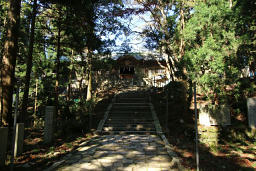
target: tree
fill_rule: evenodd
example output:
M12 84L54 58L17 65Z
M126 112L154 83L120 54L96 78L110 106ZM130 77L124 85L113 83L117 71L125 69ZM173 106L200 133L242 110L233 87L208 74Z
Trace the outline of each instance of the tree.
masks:
M18 49L18 43L20 15L21 1L19 0L9 0L8 20L7 29L7 33L6 40L4 46L4 53L2 61L3 67L1 68L2 70L2 86L3 108L3 121L5 125L10 124L12 111L12 101L13 87L15 83L15 68Z
M240 38L236 34L236 15L229 6L229 2L223 0L217 1L212 0L205 2L198 2L191 17L186 24L186 27L184 31L184 36L186 43L185 58L190 79L194 81L201 86L203 91L209 99L211 99L213 104L224 103L227 97L228 89L239 77L239 68L236 64L237 58L236 54L240 43Z
M161 55L165 61L167 65L166 69L168 78L174 81L174 80L182 78L184 79L186 78L185 73L185 68L183 64L184 59L185 43L183 33L185 27L185 23L188 19L190 15L191 9L194 5L192 2L188 1L181 0L165 1L156 1L138 0L138 3L144 6L145 10L150 12L152 20L148 27L142 32L146 37L146 41L148 46L157 50L158 50Z
M0 61L2 61L4 48L3 49L6 36L6 25L7 21L6 20L7 18L8 4L6 1L0 1ZM1 94L0 101L0 125L2 125L2 121L3 107L2 89L2 73L1 67L2 69L2 62L0 65L0 96Z
M241 36L242 40L242 42L239 48L238 55L240 60L239 63L243 66L241 67L250 66L250 71L255 71L256 69L256 50L255 52L256 46L256 24L255 20L256 14L256 10L255 12L256 5L254 1L246 0L238 0L234 7L234 9L238 14L238 18L237 27L236 29L237 35Z
M26 68L25 85L23 98L22 105L21 114L20 118L21 122L24 122L26 119L27 108L28 98L30 83L30 77L32 69L33 54L34 44L35 25L36 20L37 8L37 0L34 0L33 5L32 15L31 22L31 26L29 44L28 54L26 64Z

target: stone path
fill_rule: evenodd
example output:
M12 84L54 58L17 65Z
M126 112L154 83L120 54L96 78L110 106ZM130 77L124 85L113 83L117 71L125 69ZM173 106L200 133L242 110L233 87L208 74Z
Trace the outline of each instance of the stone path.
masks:
M176 155L172 152L165 136L161 133L161 129L157 117L156 117L151 105L145 95L146 94L139 94L136 92L129 92L117 96L113 102L108 108L103 119L99 125L97 132L103 134L97 136L86 142L82 143L76 151L66 156L61 160L46 170L62 170L60 171L77 170L114 171L139 171L141 170L146 171L153 170L157 171L178 170L183 170Z

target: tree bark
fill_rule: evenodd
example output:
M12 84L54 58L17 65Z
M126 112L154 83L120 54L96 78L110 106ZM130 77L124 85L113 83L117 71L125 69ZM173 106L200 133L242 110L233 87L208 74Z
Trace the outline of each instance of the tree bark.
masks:
M26 121L27 115L28 98L29 92L30 82L30 78L32 67L33 54L34 40L35 24L37 9L37 0L34 0L33 7L31 23L31 30L30 34L29 47L28 56L26 64L27 66L26 70L25 83L24 93L23 97L21 113L20 118L20 122L22 122Z
M184 3L182 0L180 10L180 43L179 52L179 56L180 60L182 59L184 55L185 43L183 38L183 34L185 27L185 23L184 8Z
M58 110L59 98L58 100L59 94L59 75L60 59L60 55L61 57L60 50L60 43L61 35L60 35L61 33L60 24L59 24L57 39L57 48L56 63L56 75L55 90L55 102L57 114L58 114Z
M90 101L92 97L92 75L91 71L92 73L91 69L92 71L91 57L91 53L89 50L88 59L88 79L87 94L86 101Z
M35 116L37 112L37 100L38 96L37 98L38 94L38 79L36 78L35 92L34 106L34 112Z
M74 70L74 66L73 61L74 53L72 49L71 55L71 59L70 57L71 63L71 69L69 73L69 78L68 83L69 81L68 86L67 101L70 101L71 93L71 87L72 75Z
M3 108L3 114L2 112L3 121L4 125L11 124L12 115L12 104L13 88L15 81L14 82L15 74L15 69L16 61L18 50L18 38L19 34L20 16L21 0L9 0L8 22L7 27L7 35L6 40L4 46L4 53L2 61L3 66L2 67L2 86Z
M229 0L229 7L232 8L233 6L233 1L231 0Z

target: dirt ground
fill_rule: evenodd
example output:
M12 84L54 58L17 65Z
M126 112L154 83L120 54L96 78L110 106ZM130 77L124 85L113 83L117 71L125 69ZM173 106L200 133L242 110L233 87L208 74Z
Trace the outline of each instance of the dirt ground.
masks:
M220 131L218 139L219 139L217 146L208 146L201 143L199 146L199 160L200 170L210 171L231 170L256 170L256 141L246 136L244 132L248 130L246 119L241 122L237 122L236 119L239 119L231 115L233 124L224 128L219 127ZM189 170L196 170L195 138L194 111L193 109L187 110L185 99L179 98L183 96L175 97L175 92L172 98L176 100L169 99L168 104L168 126L166 126L166 97L165 92L161 89L155 89L155 91L151 93L151 97L157 113L161 124L167 136L169 141L174 147L174 149L177 154L182 160L182 164Z
M91 129L89 129L89 119L87 118L84 123L84 127L78 128L76 127L69 131L65 131L65 133L58 133L62 131L56 131L54 141L50 144L44 144L43 139L43 128L25 128L25 133L24 146L23 153L19 156L15 158L14 163L14 170L20 171L21 170L42 170L50 166L55 162L65 155L75 150L81 142L89 139L94 136L94 132L97 128L98 124L103 117L105 110L112 99L114 92L117 90L113 90L109 90L105 92L101 92L98 96L99 100L92 114L92 118ZM9 150L7 156L7 166L0 168L1 171L10 170L10 156L11 152L10 148L11 144L9 144Z

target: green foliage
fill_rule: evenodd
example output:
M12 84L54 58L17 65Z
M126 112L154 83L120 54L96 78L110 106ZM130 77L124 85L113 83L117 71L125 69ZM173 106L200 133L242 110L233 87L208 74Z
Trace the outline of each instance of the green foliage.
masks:
M185 59L188 65L187 68L189 72L189 77L194 81L201 86L204 92L208 98L214 101L216 100L224 102L227 94L226 88L233 84L238 80L240 72L239 73L240 68L236 65L237 61L236 53L241 42L239 38L237 37L235 32L236 26L236 15L229 6L227 1L222 0L220 1L207 1L207 3L200 2L194 9L194 11L186 26L184 33L184 37L187 44L185 56Z
M255 20L256 14L255 10L256 6L255 2L250 0L237 0L237 5L236 3L235 9L239 14L238 19L237 34L243 38L243 42L240 47L239 50L238 56L241 58L247 57L246 58L245 60L240 59L242 64L246 62L247 66L249 63L249 65L251 69L255 69L255 63L256 55L255 51L256 45L256 24Z
M113 6L120 8L122 4L116 1L83 1L79 0L67 2L46 0L42 1L38 1L38 5L36 17L35 30L35 38L32 64L33 64L30 81L29 98L28 102L29 116L33 113L43 114L41 108L47 105L55 105L56 85L57 73L58 71L59 91L59 108L68 114L63 113L63 118L73 116L82 111L87 115L88 111L92 111L94 102L87 102L82 98L86 95L84 85L78 89L80 96L75 98L81 99L78 103L72 102L66 97L68 93L68 86L75 82L84 81L87 79L86 71L87 63L85 49L88 48L92 51L96 50L103 53L110 54L110 51L103 49L105 44L113 44L113 41L101 41L100 36L97 32L105 33L105 31L115 31L120 28L119 22L113 18ZM16 64L16 70L15 75L20 81L21 92L19 96L23 97L26 71L26 63L28 55L29 43L31 28L31 20L33 5L33 1L22 1L20 18L19 53ZM5 39L6 21L8 9L8 1L0 1L0 60L2 60L3 47ZM116 64L114 61L109 59L100 61L99 59L100 55L94 55L93 64L93 70L109 69ZM60 67L56 69L57 58L58 40L60 36ZM73 98L72 91L69 98ZM66 108L70 105L70 110ZM109 12L105 9L111 9ZM59 29L61 35L58 34Z

